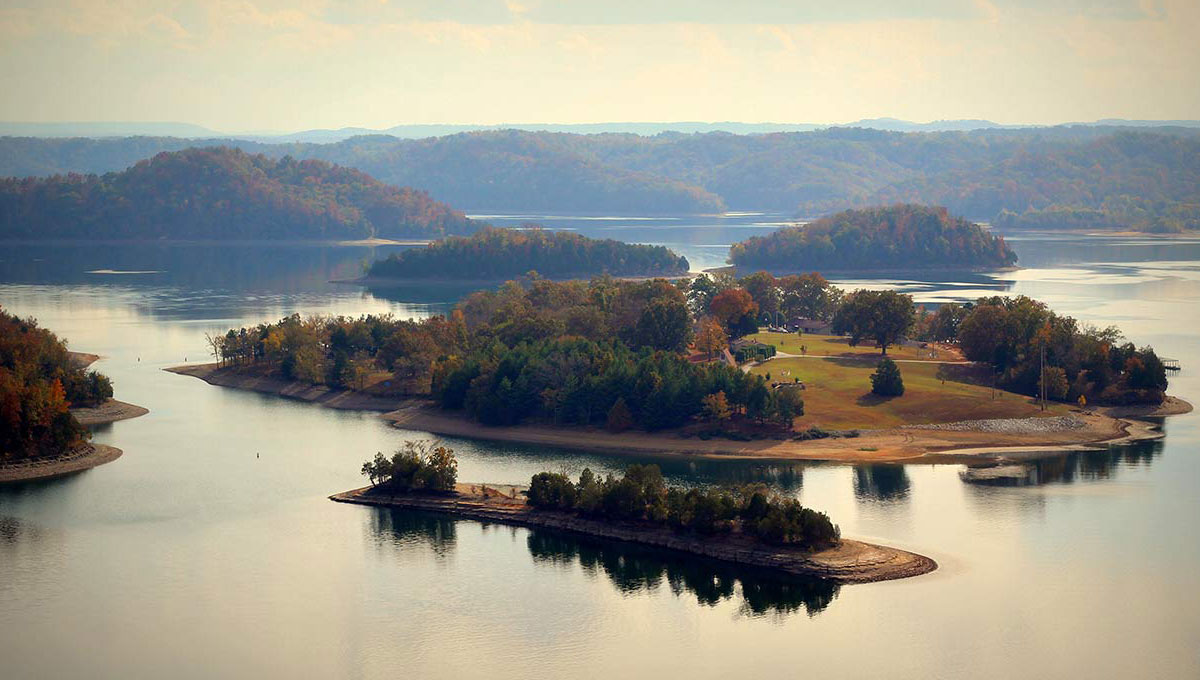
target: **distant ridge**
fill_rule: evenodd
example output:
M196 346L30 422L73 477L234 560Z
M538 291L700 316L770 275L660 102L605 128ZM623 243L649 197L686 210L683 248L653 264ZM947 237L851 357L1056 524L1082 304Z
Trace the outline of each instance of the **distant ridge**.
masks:
M862 128L898 132L934 132L1015 129L1033 129L1069 126L1179 127L1200 128L1200 120L1136 120L1111 118L1088 122L1073 122L1057 125L1003 124L983 119L959 119L916 122L887 117L878 117L843 123L793 123L718 121L563 123L447 124L405 124L379 129L360 127L346 127L334 129L314 129L292 132L219 132L196 124L173 122L58 122L52 123L0 122L0 136L59 138L75 137L98 138L141 136L242 140L272 143L335 143L358 136L386 135L403 139L423 139L477 131L518 130L522 131L582 134L632 134L646 136L665 134L698 134L720 132L743 135L789 132L806 132L831 128Z

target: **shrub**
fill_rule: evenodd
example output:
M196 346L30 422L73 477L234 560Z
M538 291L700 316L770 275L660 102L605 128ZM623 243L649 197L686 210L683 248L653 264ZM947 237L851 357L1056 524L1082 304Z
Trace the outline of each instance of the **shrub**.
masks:
M885 358L878 363L876 371L871 375L872 393L882 396L901 396L904 392L904 387L900 371L897 365L893 360Z
M565 474L559 473L542 472L532 476L528 494L528 503L534 507L566 510L575 507L578 495L576 487Z
M632 415L623 397L618 397L608 412L606 422L606 426L609 431L616 433L625 431L632 427L635 423Z

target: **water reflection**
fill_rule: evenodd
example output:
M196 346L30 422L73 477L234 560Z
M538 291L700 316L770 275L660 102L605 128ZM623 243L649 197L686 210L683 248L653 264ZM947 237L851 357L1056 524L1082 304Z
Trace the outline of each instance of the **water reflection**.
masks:
M1160 439L1140 441L1096 451L1070 452L1029 461L983 466L969 467L960 474L963 481L971 484L989 486L1034 486L1102 481L1113 479L1121 469L1148 466L1163 452L1164 441Z
M897 464L866 464L854 466L854 490L856 498L862 501L884 502L889 503L906 501L909 497L910 483L905 467Z
M680 556L640 546L603 541L531 529L527 541L534 562L567 568L577 562L588 575L604 574L620 592L632 595L667 587L677 596L690 593L700 605L713 606L740 594L742 613L749 616L788 615L804 610L810 617L822 612L837 596L840 586L830 581L817 579L783 578L709 561Z
M371 514L371 533L377 545L390 547L399 552L409 552L415 547L429 549L438 559L443 559L454 553L457 542L457 521L444 515L419 511L385 508L373 508Z

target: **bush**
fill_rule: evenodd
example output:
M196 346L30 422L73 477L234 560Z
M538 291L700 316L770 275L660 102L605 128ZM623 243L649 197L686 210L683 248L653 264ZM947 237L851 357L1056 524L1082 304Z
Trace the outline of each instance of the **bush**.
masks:
M429 490L434 491L454 491L457 479L457 461L452 449L439 445L435 446L427 442L409 441L389 459L381 453L377 453L374 459L363 464L361 471L363 475L368 477L374 487L391 491Z
M607 414L606 425L607 429L611 432L618 433L630 429L635 423L632 415L623 397L618 397L610 409Z
M527 495L529 504L537 508L544 508L566 510L574 507L577 500L578 494L575 486L565 474L558 473L543 472L533 475Z
M896 363L890 359L884 358L878 363L876 371L871 375L872 393L882 396L901 396L904 392L904 387L900 371Z

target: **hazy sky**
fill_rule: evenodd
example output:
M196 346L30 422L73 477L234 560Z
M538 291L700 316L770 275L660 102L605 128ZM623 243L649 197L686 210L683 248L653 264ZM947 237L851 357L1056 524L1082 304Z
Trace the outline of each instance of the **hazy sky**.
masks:
M1102 118L1200 118L1200 0L1045 0L992 1L908 0L558 0L0 0L0 119L12 121L182 121L226 131L275 130L426 123L658 121L841 122L884 115L913 120L985 118L1008 123L1051 123Z

